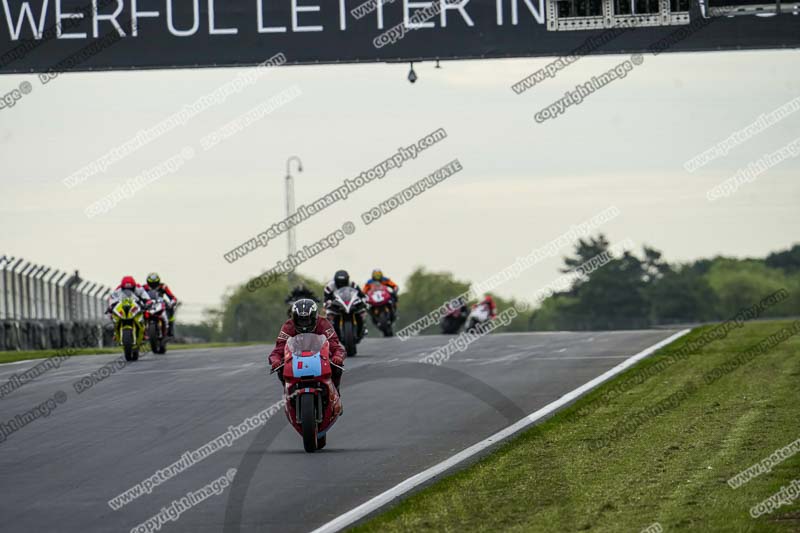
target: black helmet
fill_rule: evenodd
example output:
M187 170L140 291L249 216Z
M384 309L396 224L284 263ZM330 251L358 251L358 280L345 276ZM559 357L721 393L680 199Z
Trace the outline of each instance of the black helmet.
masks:
M334 278L333 277L336 289L344 287L349 286L350 282L349 274L344 270L340 270L335 273Z
M318 311L317 305L313 300L307 299L302 299L297 301L293 304L291 314L293 322L298 333L309 333L314 331L317 323Z
M156 288L160 287L161 283L161 280L159 275L155 272L151 272L147 277L147 282L148 286L152 288Z

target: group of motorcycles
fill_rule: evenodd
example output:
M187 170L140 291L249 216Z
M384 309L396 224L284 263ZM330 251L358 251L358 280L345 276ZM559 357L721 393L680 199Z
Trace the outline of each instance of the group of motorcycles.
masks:
M285 412L290 423L302 438L305 452L312 453L325 447L327 434L341 414L341 398L333 383L328 341L324 335L305 333L294 336L286 343L283 365L272 371L282 372L284 379ZM360 297L357 289L348 286L337 289L326 307L327 316L334 326L336 333L346 350L349 357L356 355L356 346L362 337L364 315L368 313L373 322L386 337L393 336L393 324L396 318L394 301L388 289L376 284L366 295L366 300ZM491 310L485 301L469 307L464 300L457 300L448 304L449 310L441 321L442 333L456 335L463 325L466 331L479 332L481 328L491 320ZM294 302L289 299L289 310Z
M325 336L311 333L295 335L286 343L283 365L275 370L283 373L285 409L289 422L302 437L305 451L312 453L325 447L327 433L341 414L341 399L333 383L329 353L329 342ZM355 287L347 286L336 289L326 306L326 314L349 357L357 355L357 345L365 335L365 315L369 314L374 325L387 337L394 336L393 325L397 317L394 299L388 289L382 285L374 284L366 294L366 299L362 298ZM294 301L289 298L289 314Z
M373 323L382 333L385 338L394 336L393 325L396 319L396 313L395 302L389 290L383 285L373 284L366 294L366 300L359 295L359 291L355 288L347 286L336 289L333 294L333 299L326 304L326 314L328 319L332 324L349 357L355 356L357 352L357 344L363 340L366 331L364 325L365 315L369 314ZM294 301L289 300L287 313L291 314L291 307Z
M148 340L152 352L158 354L165 354L167 350L169 321L167 313L167 309L175 305L154 290L148 293L152 302L149 306L143 307L132 297L122 298L111 310L111 315L114 326L115 339L123 348L124 356L126 361L135 361L139 358L141 346Z
M483 302L473 305L471 310L464 301L454 300L447 304L448 311L442 318L440 323L442 334L457 334L466 323L465 331L470 332L474 332L479 331L482 326L491 320L491 310L487 302Z

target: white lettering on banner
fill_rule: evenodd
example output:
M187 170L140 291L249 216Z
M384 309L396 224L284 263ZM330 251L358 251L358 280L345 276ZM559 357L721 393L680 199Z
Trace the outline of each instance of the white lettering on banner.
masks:
M261 0L240 3L235 0L110 0L99 6L97 0L85 0L85 4L74 8L75 0L0 0L5 21L0 22L0 40L17 41L42 41L52 39L93 40L115 31L119 36L131 38L151 38L162 31L175 38L185 38L204 33L210 36L238 35L241 31L254 29L258 34L350 31L347 18L353 16L346 0L325 1L319 0ZM471 0L374 0L374 6L367 0L355 20L361 20L359 31L367 24L376 30L384 30L385 26L396 27L404 35L418 29L440 31L453 26L476 27L476 21L499 26L504 26L504 10L510 10L510 25L529 24L545 25L544 0L497 0L493 1L496 17L474 19L476 9ZM323 19L332 22L325 26ZM243 23L241 10L245 10Z

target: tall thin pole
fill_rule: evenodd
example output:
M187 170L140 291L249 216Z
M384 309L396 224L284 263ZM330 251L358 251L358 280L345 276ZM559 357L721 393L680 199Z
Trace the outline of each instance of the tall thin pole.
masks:
M298 173L303 171L302 163L299 157L292 156L287 159L285 184L286 214L287 218L295 213L294 179L291 174L291 164L294 160L297 164ZM293 256L296 252L295 228L291 225L287 232L287 257ZM293 285L296 279L294 271L290 271L288 275L289 284Z

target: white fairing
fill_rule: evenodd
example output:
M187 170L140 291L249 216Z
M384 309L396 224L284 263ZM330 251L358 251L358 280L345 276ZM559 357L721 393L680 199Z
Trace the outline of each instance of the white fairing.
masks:
M490 314L488 306L486 304L482 304L472 309L469 318L473 319L477 322L485 322L489 320Z

